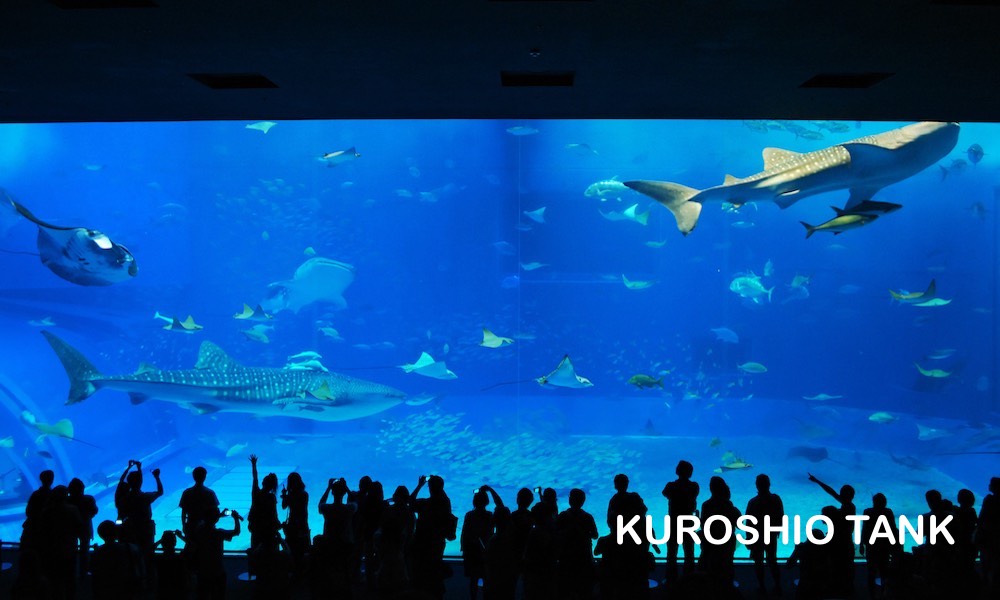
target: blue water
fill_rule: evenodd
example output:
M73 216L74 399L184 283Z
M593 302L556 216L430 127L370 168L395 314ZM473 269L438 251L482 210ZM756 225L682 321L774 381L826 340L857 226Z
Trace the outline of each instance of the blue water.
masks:
M996 468L995 455L943 454L1000 450L996 392L997 203L1000 128L992 124L963 124L956 148L936 165L875 195L906 207L854 232L805 236L799 221L821 223L846 201L846 191L810 197L783 211L765 202L730 213L706 204L696 232L683 238L667 210L631 190L603 201L583 194L591 183L612 178L669 180L697 188L719 185L727 172L742 178L762 170L761 149L770 146L805 152L898 127L903 123L845 123L848 130L808 140L779 127L762 133L739 121L301 121L278 123L266 134L236 122L0 125L0 186L46 222L99 229L134 253L140 271L134 280L104 288L76 286L56 277L33 256L0 252L0 437L13 436L0 453L1 539L18 538L24 495L43 468L54 468L59 483L79 475L101 496L102 518L114 518L107 489L132 457L162 466L167 494L154 508L161 528L176 526L178 493L191 482L184 470L205 463L225 505L244 510L249 503L248 454L260 454L262 470L300 470L316 503L328 477L374 475L390 491L432 471L443 475L457 513L470 509L472 488L493 483L511 505L517 487L553 486L564 501L570 487L582 487L601 524L614 473L627 472L655 516L666 511L660 492L679 458L691 459L704 490L714 470L738 457L753 467L724 473L741 510L752 493L755 473L768 472L787 509L811 516L829 502L804 476L810 470L833 485L854 484L860 509L880 490L899 513L924 513L922 492L936 486L950 498L963 486L982 496ZM202 414L155 399L134 407L121 392L101 391L78 405L64 406L68 385L63 369L38 331L44 327L82 351L105 374L131 373L144 361L165 370L193 367L201 340L212 340L245 366L283 367L289 354L317 350L326 368L435 398L420 406L401 405L369 417L333 423L229 413ZM240 333L252 324L231 317L265 298L269 283L288 279L312 253L356 267L343 311L321 304L275 314L267 345ZM7 214L0 221L0 250L35 253L36 226ZM550 373L566 353L593 388L546 390L531 380ZM422 351L446 362L458 379L434 380L395 367L416 361ZM933 277L945 307L915 307L892 302L887 290L923 291ZM733 278L753 272L772 293L771 301L752 302L729 291ZM71 419L78 441L39 436L20 414L26 409L41 423ZM164 330L156 312L181 318L191 315L204 329L191 335ZM650 212L647 225L601 217L635 204ZM814 463L787 456L794 446L826 447L830 459ZM318 156L354 146L361 157L329 168ZM497 349L479 347L483 326L515 342ZM664 389L639 389L626 383L637 372L663 379ZM987 151L979 165L952 166L974 142ZM710 330L723 326L737 333L739 344L722 343ZM750 361L766 365L766 374L744 374L737 366ZM945 378L922 377L913 363L951 373ZM808 298L789 286L796 275L808 277ZM627 289L621 276L654 284L643 290ZM938 430L936 439L919 440L918 424ZM898 419L883 425L868 418L880 410ZM522 214L545 206L545 224ZM343 342L320 334L320 326L337 328ZM510 135L513 126L537 128L534 135ZM956 350L946 358L927 357L944 348ZM822 392L840 398L805 400ZM528 272L520 264L546 263Z

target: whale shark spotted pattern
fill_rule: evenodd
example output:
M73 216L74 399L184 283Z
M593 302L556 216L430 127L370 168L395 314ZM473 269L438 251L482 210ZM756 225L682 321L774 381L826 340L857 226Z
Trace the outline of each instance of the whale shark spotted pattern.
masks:
M202 414L220 412L237 412L265 416L286 416L319 421L342 421L364 417L384 411L403 402L406 394L391 387L334 373L318 371L242 366L208 340L202 343L195 368L183 370L162 370L146 366L136 373L127 375L102 375L83 354L50 332L42 331L64 367L70 380L70 388L66 405L81 402L100 389L107 388L127 392L134 405L155 399L184 405Z
M685 236L695 228L704 202L727 202L738 206L749 202L771 200L784 209L810 195L846 189L851 191L845 208L849 211L864 202L884 187L912 176L937 162L956 146L960 124L952 122L920 122L878 134L867 136L812 152L802 153L767 147L763 151L764 171L741 179L727 174L722 185L699 190L671 182L640 180L623 182L626 186L657 200L674 214L679 229Z

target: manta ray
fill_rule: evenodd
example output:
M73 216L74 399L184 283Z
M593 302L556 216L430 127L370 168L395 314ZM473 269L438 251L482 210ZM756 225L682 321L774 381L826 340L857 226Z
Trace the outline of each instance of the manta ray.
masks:
M306 261L296 269L292 279L271 283L268 289L268 297L259 304L258 308L271 313L289 310L296 312L306 305L318 302L325 302L337 309L344 309L348 305L342 294L353 281L355 272L354 266L338 261L320 257L313 257Z
M838 190L850 190L850 196L845 206L848 212L867 201L882 188L907 178L935 164L956 146L960 124L953 122L920 122L878 134L863 137L813 152L801 153L775 148L764 148L763 153L764 170L742 179L726 174L723 184L701 190L670 182L643 180L623 182L626 186L655 199L672 212L682 234L687 235L696 227L704 202L727 202L738 206L749 202L771 200L783 209L808 196Z
M52 225L37 218L25 207L0 190L0 196L13 207L17 213L38 226L37 246L41 263L62 279L81 286L105 286L129 280L137 274L137 263L128 248L114 242L105 234L99 231L82 227L69 227Z

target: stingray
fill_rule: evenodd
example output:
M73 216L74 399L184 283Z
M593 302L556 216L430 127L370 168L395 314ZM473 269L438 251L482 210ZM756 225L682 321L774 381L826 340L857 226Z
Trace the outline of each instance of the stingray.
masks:
M437 379L448 380L457 379L457 375L448 369L444 361L436 361L424 351L415 363L398 366L406 373L416 373L420 375Z
M355 272L354 266L334 260L318 257L309 259L297 268L292 279L271 283L268 288L268 298L262 301L259 306L265 310L272 313L287 310L298 312L302 307L319 302L331 305L336 309L345 309L347 304L342 294L353 281Z
M162 320L169 323L162 328L169 331L177 331L190 334L203 329L203 327L194 322L193 318L190 314L184 321L180 321L178 318L165 316L156 311L154 315L154 319Z
M592 382L586 378L577 375L570 360L569 355L565 355L555 370L535 380L542 386L550 386L572 388L584 388L593 386Z
M535 210L528 211L528 210L523 211L523 214L532 220L538 223L545 223L544 213L547 207L542 207Z
M479 345L485 347L492 348L496 348L513 343L513 339L499 336L496 335L487 328L483 327L483 339Z
M242 312L233 315L234 319L242 320L265 321L273 319L273 315L268 314L258 303L257 308L251 308L248 304L244 303Z
M263 121L259 122L253 123L246 125L246 129L256 130L266 134L271 128L277 124L277 123L270 121Z
M790 458L799 457L815 463L825 460L829 458L829 454L826 447L795 446L788 449L787 457Z
M127 248L114 242L105 234L96 230L80 227L66 227L49 224L38 218L0 189L0 194L20 215L38 226L37 246L41 263L62 279L81 286L105 286L129 280L137 274L137 266L134 258Z

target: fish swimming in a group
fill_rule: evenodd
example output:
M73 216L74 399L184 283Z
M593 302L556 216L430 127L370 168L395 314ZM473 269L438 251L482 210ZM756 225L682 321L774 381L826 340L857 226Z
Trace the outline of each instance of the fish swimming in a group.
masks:
M150 399L170 402L191 408L201 414L224 412L246 413L261 416L286 416L318 421L342 421L373 415L405 402L406 394L392 387L339 374L305 370L242 366L216 345L208 341L202 342L195 368L183 370L164 370L148 367L134 374L104 375L79 351L48 331L42 331L62 364L71 383L66 404L77 404L104 388L126 392L133 404L140 404ZM325 385L329 392L329 399L321 400L310 394Z
M354 279L355 269L352 265L334 260L320 257L313 257L306 261L296 269L292 279L271 283L268 287L268 297L257 305L272 314L286 309L296 313L304 306L318 302L322 302L332 305L334 309L344 309L348 305L342 295Z
M105 286L126 281L136 276L138 271L135 258L127 248L115 242L102 232L84 227L69 227L52 225L37 218L29 210L9 196L5 191L0 190L0 202L7 202L20 215L38 226L37 246L41 263L62 279L81 286Z
M682 234L687 235L696 227L704 202L729 202L737 205L752 201L771 200L783 209L813 194L848 189L851 194L844 208L849 211L885 187L919 173L948 154L957 143L959 124L952 122L920 122L882 133L863 137L817 151L802 153L774 148L763 149L764 168L762 172L743 178L726 175L723 184L701 190L670 182L642 180L624 182L626 186L653 198L671 211Z

